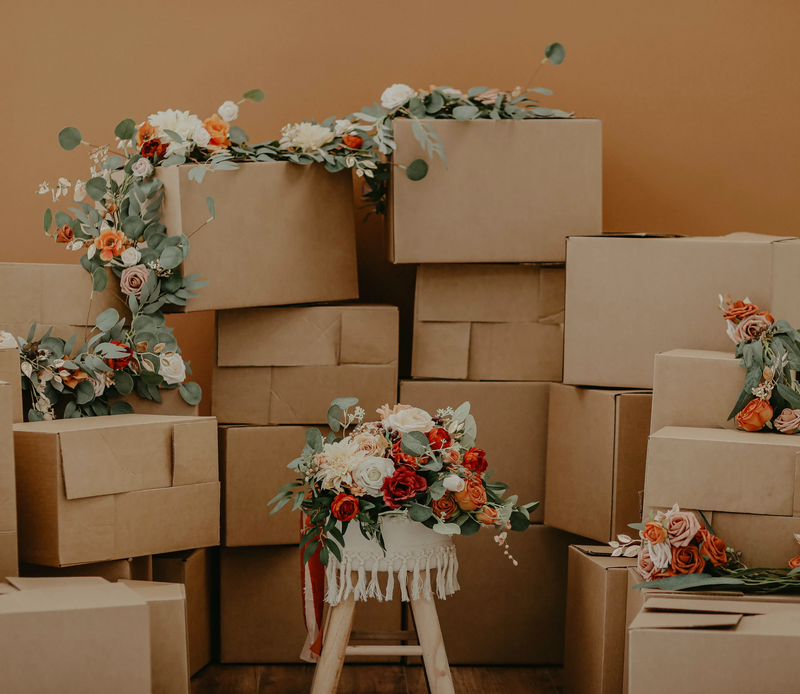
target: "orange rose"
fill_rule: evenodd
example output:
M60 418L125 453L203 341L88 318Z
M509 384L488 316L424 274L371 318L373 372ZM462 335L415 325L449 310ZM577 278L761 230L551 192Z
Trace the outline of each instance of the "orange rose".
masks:
M800 567L800 556L797 556L789 561L789 567L793 569L799 567Z
M363 138L357 135L347 134L342 137L343 144L350 148L355 149L360 149L363 143Z
M420 458L409 455L402 451L400 439L392 444L392 452L391 457L393 458L397 465L404 465L416 469L422 464L426 463L429 459L427 455Z
M497 523L499 514L496 508L489 506L485 506L474 516L478 521L488 526L494 525Z
M738 322L748 316L756 314L759 310L757 306L751 303L746 303L742 301L737 301L723 313L723 319Z
M485 489L480 481L468 478L464 480L465 484L464 488L460 491L455 493L455 498L461 510L472 511L485 505L487 499Z
M645 528L642 532L643 538L650 541L651 543L656 544L663 542L667 538L667 533L662 524L654 521L650 521L645 524Z
M691 545L689 546L672 548L672 568L678 575L682 574L701 573L706 563L705 559L701 556L697 546Z
M772 418L773 414L773 409L767 401L761 398L755 398L748 403L735 417L735 422L738 429L752 432L761 430Z
M697 533L697 540L701 541L700 549L701 555L706 556L714 567L722 566L727 563L727 554L725 542L718 537L712 534L707 529L703 528Z
M95 247L100 251L100 258L104 261L109 261L114 257L118 256L123 252L126 237L123 232L118 230L108 229L100 234L94 243Z
M158 136L156 128L146 121L138 128L136 139L136 145L141 155L153 159L156 155L160 159L164 157L167 149L167 144L161 142Z
M439 499L431 501L431 507L435 514L441 518L448 519L455 513L458 508L452 492L448 492Z
M73 371L67 370L69 374L67 377L62 376L62 380L63 384L72 389L74 389L81 382L89 379L89 375L85 372L80 370L75 370Z
M331 505L331 514L338 520L344 522L350 521L358 515L359 511L359 502L357 498L346 493L342 492L335 497Z
M74 234L72 229L69 225L65 225L62 227L57 229L55 235L56 242L64 244L68 243L73 240Z
M203 121L203 126L209 134L211 138L207 147L209 150L220 149L231 145L229 137L230 125L219 116L216 112L215 114Z
M432 449L436 450L440 450L449 446L452 441L451 437L447 431L440 427L435 427L427 432L427 437Z

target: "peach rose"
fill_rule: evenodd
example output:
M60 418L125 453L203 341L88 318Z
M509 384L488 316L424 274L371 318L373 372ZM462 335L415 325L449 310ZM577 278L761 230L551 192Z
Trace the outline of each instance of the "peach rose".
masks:
M210 136L210 140L207 148L211 150L224 148L231 145L229 137L230 125L218 114L216 113L203 121L203 126Z
M773 423L777 431L787 434L793 434L800 431L800 409L794 409L785 408L780 415L773 420Z
M125 234L119 230L108 229L102 232L98 238L94 242L95 247L100 251L100 258L104 261L109 261L114 257L118 256L123 252L126 239Z
M654 544L660 543L666 540L668 534L662 524L655 521L650 521L645 524L645 528L642 532L643 538Z
M682 574L699 573L704 569L706 562L699 552L698 547L691 545L692 546L673 547L672 554L672 568L678 575Z
M55 238L57 243L66 244L73 240L74 236L74 233L72 229L69 225L64 225L56 230Z
M431 501L431 507L436 515L446 520L453 516L458 507L452 492L448 492L439 499Z
M459 506L462 510L471 511L484 506L487 500L485 488L483 487L482 483L473 479L466 479L464 488L460 491L455 493L455 498Z
M386 419L391 415L396 414L403 410L413 409L412 406L399 403L390 408L388 404L385 404L375 411L379 414L382 421Z
M771 419L773 415L773 409L767 401L761 398L755 398L748 403L735 417L735 423L738 429L752 432L761 430Z
M133 295L139 297L144 286L150 276L150 272L145 265L140 264L131 267L125 268L122 272L120 279L120 288L123 293L127 295Z
M727 563L727 552L725 542L718 537L712 534L705 528L701 528L697 537L701 544L700 549L702 555L708 558L708 559L714 567L722 566Z
M652 576L656 571L656 567L651 557L649 547L647 544L643 544L640 548L637 558L637 572L647 581L651 580Z
M670 544L674 547L684 547L689 545L701 529L700 524L693 512L671 510L667 512L664 522L669 539Z
M484 506L475 516L476 520L487 526L495 525L498 521L498 512L496 508L489 506Z
M737 344L744 341L749 342L753 341L759 338L773 323L772 316L764 312L744 317L736 326L732 333L733 339Z
M448 448L443 453L443 457L445 462L451 464L455 464L459 462L460 456L458 450L453 448Z
M384 451L388 448L389 444L388 440L383 435L375 435L364 432L356 435L352 437L352 441L356 444L358 451L368 457L381 457Z
M789 567L793 569L796 568L800 567L800 556L797 556L789 561Z
M723 318L737 323L748 316L756 314L759 310L757 306L751 303L747 303L742 301L735 301L731 307L724 311Z

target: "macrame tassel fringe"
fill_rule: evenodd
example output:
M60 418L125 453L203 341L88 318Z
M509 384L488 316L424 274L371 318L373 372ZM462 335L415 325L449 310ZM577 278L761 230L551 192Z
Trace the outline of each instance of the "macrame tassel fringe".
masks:
M393 562L389 561L388 564L388 578L385 596L385 601L390 601L393 599L394 581Z
M401 599L404 603L409 601L409 596L407 587L408 575L407 559L404 557L398 576L398 580L400 587L401 595Z
M359 600L363 601L367 599L368 595L367 593L366 572L363 559L361 558L358 569L358 579L354 589L354 594L355 600Z

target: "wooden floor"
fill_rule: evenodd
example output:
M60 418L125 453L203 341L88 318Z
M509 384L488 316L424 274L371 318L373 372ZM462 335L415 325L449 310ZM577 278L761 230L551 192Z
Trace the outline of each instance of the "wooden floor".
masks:
M297 665L220 665L212 664L203 669L192 679L192 694L308 694L313 674L313 666ZM451 668L456 694L560 694L560 668L524 667L488 667L460 666ZM345 665L337 694L428 694L421 666L386 665L354 665Z

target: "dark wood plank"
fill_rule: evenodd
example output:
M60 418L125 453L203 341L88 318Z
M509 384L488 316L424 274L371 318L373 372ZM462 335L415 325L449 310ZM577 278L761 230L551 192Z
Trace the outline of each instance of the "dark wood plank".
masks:
M192 694L258 694L258 683L259 675L258 666L244 665L225 665L211 664L203 669L192 680Z

